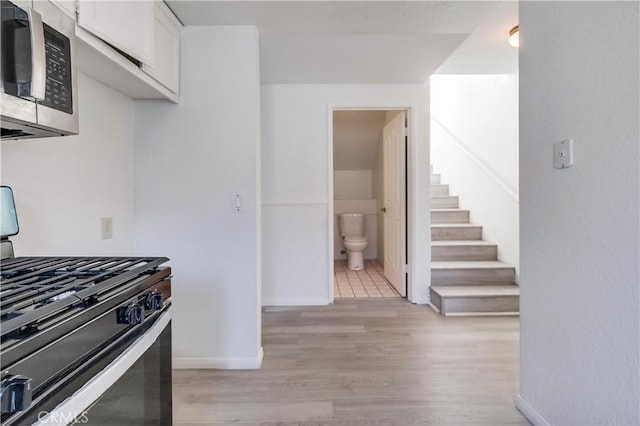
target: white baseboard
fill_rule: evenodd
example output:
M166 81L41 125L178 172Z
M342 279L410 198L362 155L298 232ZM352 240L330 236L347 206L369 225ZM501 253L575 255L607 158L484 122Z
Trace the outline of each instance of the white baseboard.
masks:
M261 366L264 354L263 348L261 347L256 357L232 358L174 358L172 362L172 369L237 369L241 370L248 369L259 369Z
M295 298L291 299L285 298L275 298L271 299L265 299L261 302L263 307L280 306L320 306L329 305L330 301L326 298L301 298L297 299Z
M535 426L545 426L550 425L532 406L519 395L518 395L516 399L516 406L521 413Z
M420 305L429 305L430 303L430 295L428 294L429 290L427 287L427 292L426 296L425 294L416 295L416 297L413 297L407 299L412 303Z

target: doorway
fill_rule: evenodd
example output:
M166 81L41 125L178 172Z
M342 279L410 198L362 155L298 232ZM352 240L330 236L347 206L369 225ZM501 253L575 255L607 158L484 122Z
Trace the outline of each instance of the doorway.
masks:
M334 298L347 298L366 299L407 297L408 276L407 272L408 244L407 185L408 109L381 109L336 109L331 111L332 157L330 175L330 186L333 190L330 205L333 242L330 291Z

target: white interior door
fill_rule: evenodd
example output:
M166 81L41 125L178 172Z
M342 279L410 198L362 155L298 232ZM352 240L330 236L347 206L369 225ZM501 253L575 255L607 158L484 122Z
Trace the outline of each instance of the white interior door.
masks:
M383 155L384 233L384 275L402 296L406 298L406 275L403 267L406 263L405 198L405 166L406 158L405 153L406 149L405 138L407 134L406 129L406 112L402 111L383 128Z

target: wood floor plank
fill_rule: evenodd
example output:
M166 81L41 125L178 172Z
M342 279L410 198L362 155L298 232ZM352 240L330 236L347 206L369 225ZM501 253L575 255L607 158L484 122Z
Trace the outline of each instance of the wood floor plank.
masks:
M174 424L182 426L224 424L259 425L310 425L346 426L369 425L528 425L527 420L514 408L518 385L518 345L519 321L517 317L442 317L425 306L413 305L405 300L388 300L377 301L339 300L333 306L271 309L263 313L263 335L264 361L261 369L244 371L218 370L174 370Z

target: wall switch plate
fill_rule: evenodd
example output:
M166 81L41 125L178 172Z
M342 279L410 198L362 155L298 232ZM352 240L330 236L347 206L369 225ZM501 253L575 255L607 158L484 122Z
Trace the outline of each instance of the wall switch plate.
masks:
M112 217L103 217L101 220L101 235L103 240L107 239L111 239L113 236L113 224Z
M573 144L573 139L565 139L564 141L558 142L554 144L554 167L558 169L562 169L571 167L574 163Z
M233 195L232 199L232 203L233 211L237 213L243 211L243 200L241 194L237 193Z

